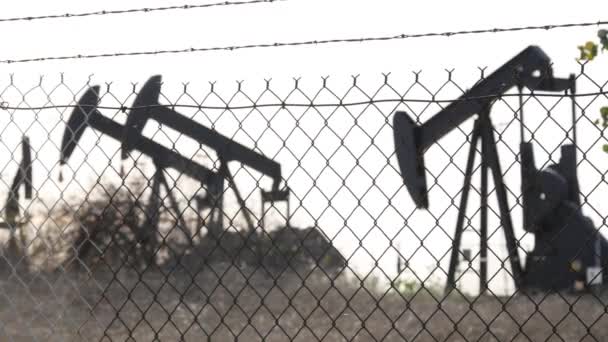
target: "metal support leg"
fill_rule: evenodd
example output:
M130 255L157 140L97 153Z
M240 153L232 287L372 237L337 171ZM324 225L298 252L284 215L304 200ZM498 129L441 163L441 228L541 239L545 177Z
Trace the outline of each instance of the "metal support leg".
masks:
M449 267L446 287L445 292L446 294L456 287L455 272L459 257L459 252L466 210L472 175L476 152L476 147L480 136L479 125L477 120L474 125L467 162L463 187L457 221L455 233L452 243L452 247Z
M223 176L217 174L205 182L206 190L206 196L197 199L198 220L199 225L198 228L199 233L203 226L207 228L207 235L217 240L223 232L224 227L223 220L223 206L224 184L224 180ZM209 212L205 217L202 212L202 211L209 208Z
M161 173L161 180L167 192L167 196L169 199L171 207L177 219L178 227L181 230L189 244L190 248L193 244L192 238L190 233L187 229L187 225L184 219L184 216L180 209L176 199L171 190L169 186L165 176Z
M224 179L220 178L213 186L212 195L212 203L211 226L213 230L213 237L219 239L225 228L224 221L224 200L225 186Z
M491 123L489 116L485 118L487 124L483 125L482 134L482 141L485 145L485 156L492 173L496 191L500 213L500 217L501 225L504 231L508 254L511 265L512 274L514 279L516 291L520 289L522 285L522 270L518 254L518 244L515 237L507 199L506 189L503 181L503 177L499 161L495 138Z
M153 178L152 190L146 211L146 219L144 225L139 228L137 241L144 247L144 252L145 258L153 258L152 252L156 249L154 238L156 233L158 232L161 206L160 187L163 175L162 174L163 170L160 168L156 168Z
M487 263L488 235L487 231L488 215L488 166L486 158L487 150L487 146L482 141L481 148L482 149L481 166L480 217L480 257L479 274L480 280L479 291L479 295L483 295L487 289ZM487 123L482 117L480 125L482 126L487 125Z

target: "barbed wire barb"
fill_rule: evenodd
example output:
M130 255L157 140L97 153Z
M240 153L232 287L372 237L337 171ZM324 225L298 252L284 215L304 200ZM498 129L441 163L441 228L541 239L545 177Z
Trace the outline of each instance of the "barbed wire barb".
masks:
M55 14L32 16L15 17L5 18L0 18L0 23L25 21L30 22L39 20L56 19L83 18L81 17L100 16L127 14L133 14L137 13L142 14L164 11L179 10L189 10L206 8L232 6L257 4L279 2L285 2L289 0L250 0L246 1L227 1L204 4L190 4L156 7L135 8L120 10L101 10L88 12L74 13Z
M456 31L423 33L417 34L401 34L385 36L350 38L343 38L312 40L303 41L283 42L266 43L239 45L216 46L212 47L192 47L180 49L153 50L143 51L119 52L92 54L82 54L59 56L48 56L17 59L8 59L0 60L0 64L28 63L33 62L90 59L119 57L195 53L222 51L232 51L253 49L286 47L313 46L346 43L359 43L400 40L420 38L441 37L451 37L463 35L512 32L532 30L549 30L565 28L596 26L608 24L608 19L595 22L574 23L560 24L552 24L536 26L528 26Z
M308 82L305 78L237 80L226 85L212 82L163 82L163 74L154 74L144 83L106 79L34 76L28 84L12 72L0 81L0 243L0 340L69 341L434 341L603 341L608 334L608 200L608 136L608 94L601 68L585 68L586 60L569 73L553 68L552 60L539 46L530 46L491 73L486 68L440 69L429 78L424 70L366 77L325 74Z

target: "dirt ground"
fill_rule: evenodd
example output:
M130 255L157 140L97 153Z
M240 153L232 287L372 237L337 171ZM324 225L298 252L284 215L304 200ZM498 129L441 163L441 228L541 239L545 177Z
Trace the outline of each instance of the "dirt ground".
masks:
M607 297L557 295L528 297L523 295L501 300L491 297L469 298L453 295L443 300L424 290L412 295L402 296L394 291L386 293L378 288L370 288L348 275L327 275L323 271L270 273L260 269L223 263L204 266L199 272L179 267L172 270L152 269L140 272L112 269L82 270L77 271L61 269L52 274L24 275L4 274L0 286L0 340L5 341L233 341L318 341L603 341L608 335Z

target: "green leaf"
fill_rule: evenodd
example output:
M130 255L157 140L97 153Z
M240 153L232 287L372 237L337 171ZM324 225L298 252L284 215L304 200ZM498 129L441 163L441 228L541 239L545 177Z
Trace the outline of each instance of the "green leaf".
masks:
M608 144L604 144L603 147L603 151L607 153L608 153Z
M602 125L604 128L608 127L608 107L602 107L600 110Z
M584 45L578 46L578 48L580 52L579 60L586 60L590 61L594 59L597 55L598 51L598 45L591 41L587 41Z
M600 42L602 46L602 51L604 50L608 50L608 30L604 29L602 29L598 31L598 36L600 40Z

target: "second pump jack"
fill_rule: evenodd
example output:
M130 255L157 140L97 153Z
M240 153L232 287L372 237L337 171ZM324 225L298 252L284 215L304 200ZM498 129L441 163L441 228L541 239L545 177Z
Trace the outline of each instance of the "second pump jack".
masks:
M281 201L288 201L289 192L287 188L279 190L279 184L282 178L279 164L229 139L166 107L158 104L158 99L160 92L160 77L153 77L140 91L128 116L126 124L122 125L102 115L98 110L100 87L92 87L82 96L69 119L62 141L60 163L65 164L73 153L86 128L90 127L107 135L122 143L122 157L126 157L130 151L136 150L150 157L154 162L156 169L153 179L152 191L146 212L148 220L138 233L143 240L157 229L160 206L160 187L164 186L175 215L180 221L180 227L187 227L164 175L164 169L172 168L201 183L207 193L205 197L196 197L200 219L202 210L210 210L209 220L199 221L199 228L204 225L213 237L219 237L224 230L223 221L224 211L223 205L224 183L227 179L235 192L241 206L240 212L246 219L251 232L255 228L249 209L245 207L245 201L241 196L227 167L226 162L236 160L274 179L272 191L262 191L262 203ZM213 171L173 150L155 142L141 134L145 123L151 117L174 129L197 140L200 144L212 147L217 151L222 164L218 171ZM264 213L264 205L262 204L262 218Z
M174 214L180 221L179 227L185 229L186 225L180 211L177 207L177 202L172 194L164 176L163 171L168 168L172 168L181 173L204 184L215 176L214 172L203 166L158 143L144 137L139 137L137 147L139 151L152 159L156 168L149 202L146 208L146 223L136 233L138 241L150 241L158 228L159 213L161 205L160 200L160 189L161 185L165 187ZM64 165L68 162L86 129L90 127L118 141L122 140L123 125L101 114L97 108L100 101L99 97L100 89L98 85L90 88L83 94L68 120L62 140L60 158L60 165ZM186 238L190 238L188 232L184 231Z
M191 119L167 106L159 104L162 82L162 77L158 75L150 78L141 89L133 104L133 108L129 113L123 133L122 146L123 150L122 159L126 158L129 151L137 147L137 140L148 120L152 119L193 139L202 146L206 146L214 150L217 154L220 164L217 176L208 181L208 195L204 198L199 198L198 204L210 206L213 201L218 209L212 216L212 223L208 227L213 230L215 234L219 234L223 228L223 203L224 185L225 179L233 189L251 233L256 225L235 182L228 166L229 162L234 161L239 162L271 178L273 182L271 191L261 190L262 215L260 219L260 227L264 226L263 220L266 203L283 202L287 203L287 225L289 225L289 191L287 187L280 189L281 177L281 165L273 160Z
M504 232L512 276L517 290L564 290L582 286L607 279L608 255L608 242L594 227L590 219L583 215L580 208L579 190L576 167L575 107L574 103L575 77L557 78L553 76L550 58L538 47L530 46L513 58L422 125L418 125L404 112L395 113L393 122L396 153L404 184L418 208L429 208L424 162L424 154L427 148L468 119L477 114L473 129L460 202L447 277L446 292L456 287L456 270L476 152L477 143L481 141L481 185L479 274L480 278L480 294L486 291L488 284L487 268L488 236L487 224L488 196L488 170L492 174L499 207L501 228ZM516 87L520 90L520 116L522 140L520 145L522 166L523 228L535 236L535 248L525 257L526 263L523 267L519 255L519 243L515 235L490 114L492 104L503 94ZM535 91L568 92L572 98L573 131L572 144L562 146L562 155L559 163L540 171L534 166L533 147L524 137L521 91L524 87ZM594 275L598 279L589 279L589 275Z

